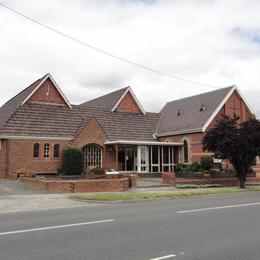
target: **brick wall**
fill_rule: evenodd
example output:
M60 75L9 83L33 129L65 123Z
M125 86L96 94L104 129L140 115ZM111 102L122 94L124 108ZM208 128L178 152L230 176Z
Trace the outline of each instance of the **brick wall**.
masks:
M129 187L129 178L111 179L86 180L45 180L33 178L25 177L21 177L21 181L34 188L47 192L85 192L117 192L126 191Z
M123 111L137 112L141 112L140 108L139 107L133 97L131 93L129 91L124 97L118 106L116 110Z
M202 145L202 141L204 134L204 133L200 132L202 133L194 133L178 135L165 137L161 137L160 140L163 141L182 142L186 139L188 141L189 147L189 163L195 162L199 162L201 157L205 155L210 155L213 153L203 152ZM231 96L226 103L219 112L209 126L208 129L213 127L216 122L222 115L226 115L230 117L234 116L233 115L234 109L235 106L236 115L240 117L240 122L244 121L249 119L250 115L245 103L244 102L237 92L235 91ZM182 157L182 154L179 155Z
M228 186L238 186L239 182L238 178L232 177L215 178L201 179L192 179L180 178L176 178L175 173L163 173L162 176L162 183L174 186L179 184L180 185L200 185L217 184L225 187ZM253 183L257 182L259 183L260 182L260 178L256 177L247 177L247 183L253 182Z
M94 143L99 145L99 146L103 148L102 151L102 159L104 166L109 165L115 164L115 149L110 150L109 148L104 145L104 143L108 138L105 133L103 129L100 125L96 118L92 118L83 129L75 139L72 144L71 147L75 147L76 148L81 149L88 144Z
M30 169L36 173L41 173L56 172L59 167L61 166L61 162L63 151L68 141L54 141L32 140L8 140L9 144L9 159L8 174L13 174L18 170L22 168L26 169ZM33 147L35 143L40 143L40 158L38 159L33 158ZM50 159L44 159L43 153L44 147L46 143L50 144ZM56 143L60 144L60 155L59 159L54 159L54 153L53 148Z
M0 140L1 144L0 153L0 179L5 178L6 176L6 163L7 161L6 162L7 157L6 159L7 147L7 140Z
M47 79L40 87L30 98L28 101L32 101L49 103L60 104L66 105L66 103L60 94L55 87L50 79Z

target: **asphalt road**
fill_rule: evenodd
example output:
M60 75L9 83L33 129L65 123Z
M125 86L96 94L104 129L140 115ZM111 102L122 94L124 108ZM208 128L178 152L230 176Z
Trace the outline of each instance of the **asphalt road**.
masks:
M112 260L123 259L127 260L174 259L198 259L202 260L227 259L245 260L250 259L260 259L260 193L238 195L174 200L167 200L143 202L119 203L69 209L65 209L31 212L0 214L0 260L7 260L49 260L79 259L98 260L107 259Z

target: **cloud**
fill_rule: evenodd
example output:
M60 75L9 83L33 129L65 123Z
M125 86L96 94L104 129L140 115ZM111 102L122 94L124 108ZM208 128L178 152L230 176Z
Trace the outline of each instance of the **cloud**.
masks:
M80 0L71 1L54 0L38 1L26 0L22 1L14 0L6 0L5 4L26 14L31 17L92 45L141 64L146 65L158 70L221 87L236 84L248 99L253 108L258 111L259 90L260 44L259 40L260 30L259 1L253 0L249 4L247 0L227 1L221 0L217 1L209 0L173 1L109 0L86 1ZM5 9L0 8L0 67L1 71L0 76L0 105L38 78L48 72L52 74L71 102L80 103L113 90L130 85L136 93L146 110L158 111L163 105L167 101L202 92L212 90L206 87L194 85L184 82L160 76L125 63L99 53L64 38L11 13Z

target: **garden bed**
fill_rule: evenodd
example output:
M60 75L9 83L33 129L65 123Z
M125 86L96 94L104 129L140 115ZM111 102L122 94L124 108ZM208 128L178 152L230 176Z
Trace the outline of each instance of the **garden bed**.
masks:
M136 185L138 177L134 174L130 174L127 176L120 176L117 178L110 179L106 178L94 178L87 176L72 176L69 180L67 175L66 178L60 176L44 177L21 177L20 180L24 183L31 187L45 192L65 193L72 192L70 193L77 192L118 192L125 191L132 187Z

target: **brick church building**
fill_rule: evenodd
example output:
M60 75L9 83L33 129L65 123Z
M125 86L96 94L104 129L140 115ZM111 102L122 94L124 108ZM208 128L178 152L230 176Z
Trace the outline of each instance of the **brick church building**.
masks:
M158 113L151 113L145 111L130 87L123 88L79 105L72 105L64 95L51 75L47 74L32 84L3 105L0 109L0 178L8 178L11 174L28 170L38 173L55 173L61 164L63 150L68 147L74 147L82 150L84 158L84 168L97 166L116 169L122 172L136 172L146 174L173 171L175 164L181 162L189 164L200 159L205 154L202 150L202 138L206 130L212 126L217 118L223 115L233 116L235 113L242 121L246 120L254 114L236 86L229 87L167 103Z

